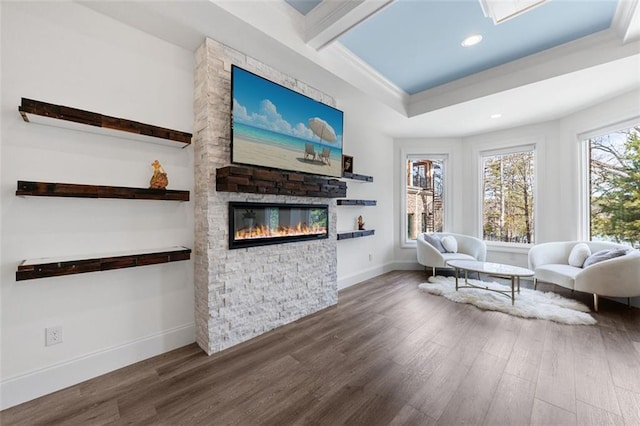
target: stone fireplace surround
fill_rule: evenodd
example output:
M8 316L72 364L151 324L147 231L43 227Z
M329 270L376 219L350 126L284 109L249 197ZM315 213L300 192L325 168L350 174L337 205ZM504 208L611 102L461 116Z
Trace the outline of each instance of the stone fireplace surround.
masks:
M228 348L337 303L336 203L334 199L287 195L220 192L216 190L216 169L230 165L230 149L231 65L234 64L331 106L335 106L334 99L279 71L211 39L206 39L196 52L194 108L195 119L193 140L195 163L195 229L194 260L196 341L208 355ZM228 250L228 203L231 201L308 204L321 203L329 205L329 239Z

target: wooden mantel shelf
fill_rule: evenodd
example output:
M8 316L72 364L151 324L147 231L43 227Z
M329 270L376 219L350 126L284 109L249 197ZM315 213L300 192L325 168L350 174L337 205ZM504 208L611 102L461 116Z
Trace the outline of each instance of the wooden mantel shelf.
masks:
M177 201L189 201L190 191L180 190L170 190L108 186L76 184L26 181L18 181L16 195L21 196L71 197L86 198L107 198L130 199L164 200Z
M373 235L375 234L375 230L359 230L357 231L353 231L343 232L337 233L337 240L341 240L354 238L358 238Z
M347 190L346 182L332 178L295 172L284 171L251 166L229 166L216 169L216 191L227 192L252 193L331 198L345 197Z
M348 199L338 199L337 201L337 205L348 206L376 206L378 201L374 200L370 200Z
M58 105L30 99L22 98L22 103L18 109L24 121L92 132L141 141L180 147L188 146L191 142L192 134L184 132L105 115L65 106Z
M191 249L184 247L171 247L169 248L137 251L125 253L116 253L87 256L35 259L27 259L20 263L16 272L16 281L84 273L151 265L191 259L190 258Z
M372 176L357 174L344 171L342 177L344 178L358 181L367 182L373 182L373 178Z

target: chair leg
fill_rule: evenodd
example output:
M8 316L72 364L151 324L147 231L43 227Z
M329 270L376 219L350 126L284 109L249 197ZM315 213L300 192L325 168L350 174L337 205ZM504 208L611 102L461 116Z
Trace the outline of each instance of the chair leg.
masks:
M597 312L598 312L598 295L594 293L594 311Z
M434 267L432 267L432 276L435 277L436 275L436 268Z
M537 278L534 277L533 283L534 287L534 290L538 289L537 288Z

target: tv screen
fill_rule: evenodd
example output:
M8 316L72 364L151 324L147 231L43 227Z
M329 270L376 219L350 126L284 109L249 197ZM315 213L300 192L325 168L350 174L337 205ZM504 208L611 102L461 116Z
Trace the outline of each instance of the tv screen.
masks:
M239 164L254 165L327 176L341 177L342 172L343 112L272 82L236 66L232 66L231 162Z

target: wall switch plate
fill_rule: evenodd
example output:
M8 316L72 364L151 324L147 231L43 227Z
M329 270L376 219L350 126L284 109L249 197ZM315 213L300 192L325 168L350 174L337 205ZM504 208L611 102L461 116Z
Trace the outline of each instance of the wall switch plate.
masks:
M62 326L51 327L45 328L45 346L49 346L57 344L62 343Z

